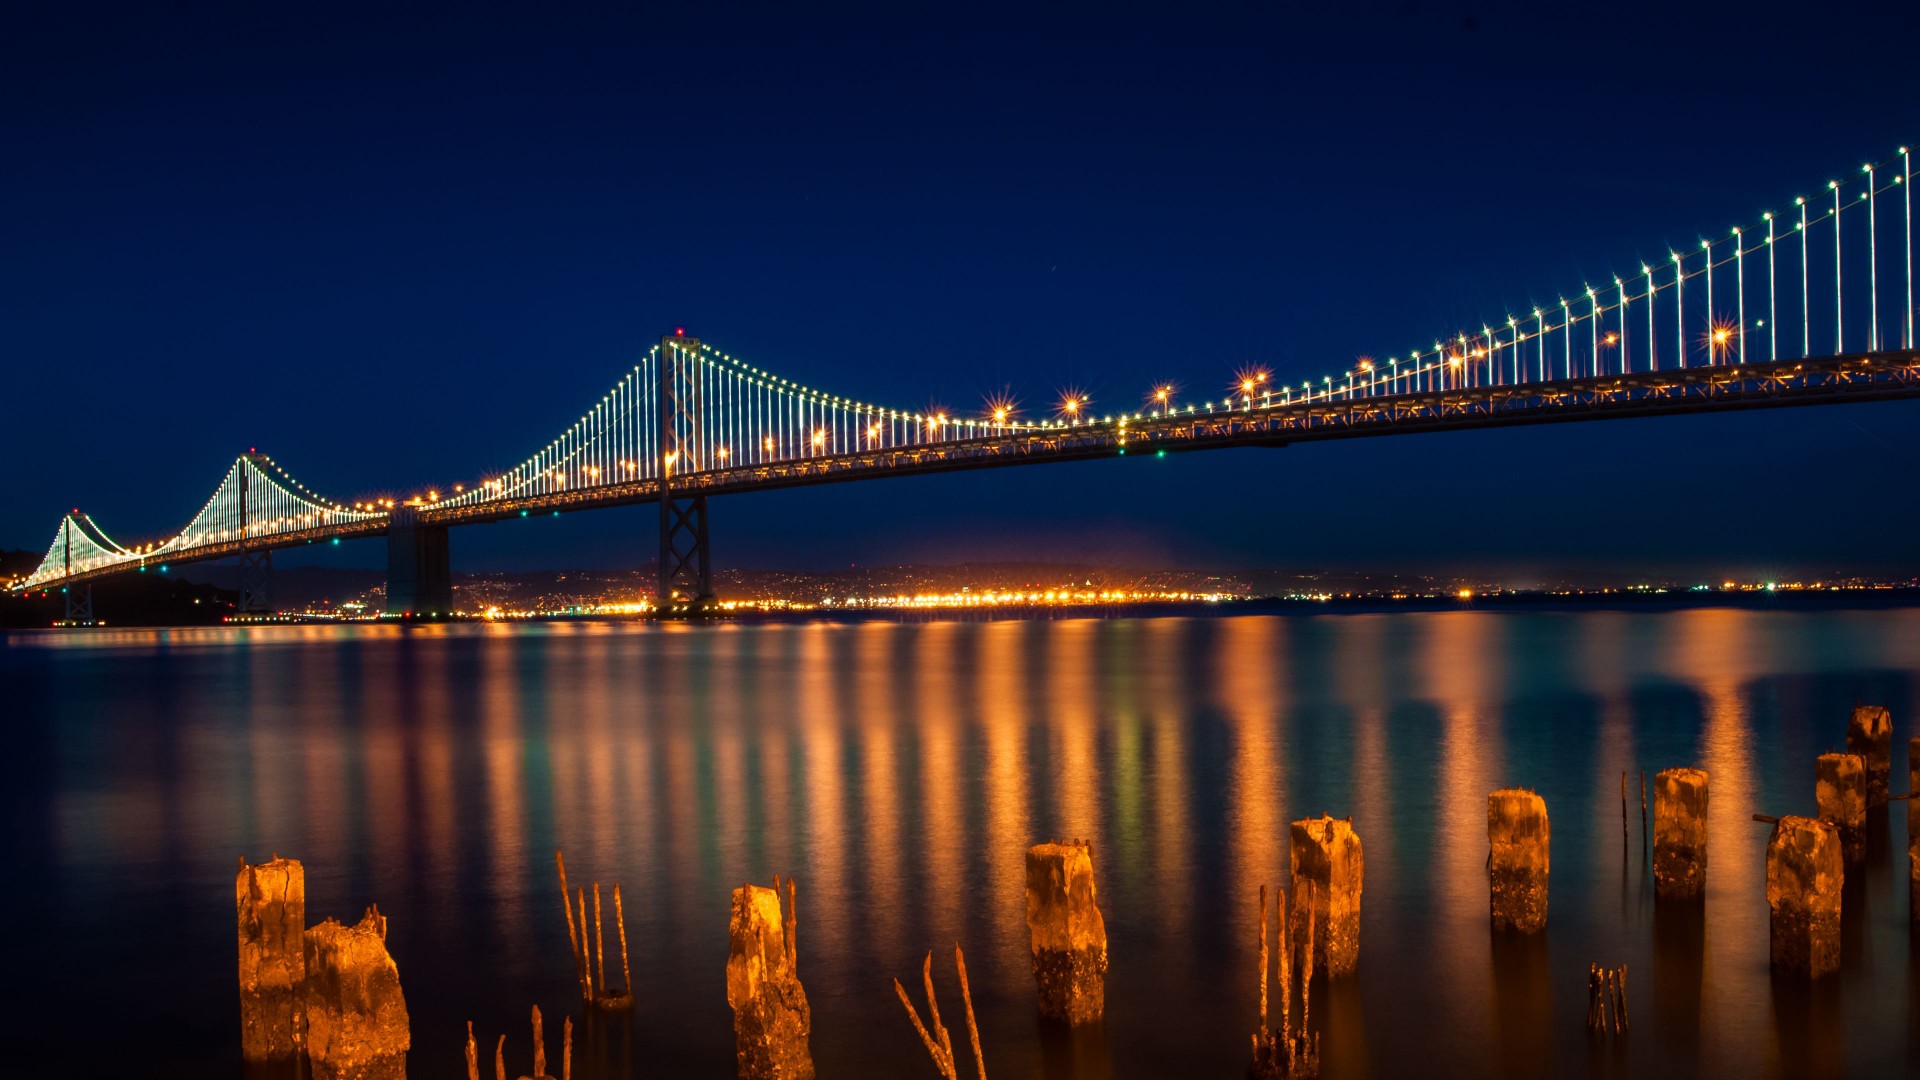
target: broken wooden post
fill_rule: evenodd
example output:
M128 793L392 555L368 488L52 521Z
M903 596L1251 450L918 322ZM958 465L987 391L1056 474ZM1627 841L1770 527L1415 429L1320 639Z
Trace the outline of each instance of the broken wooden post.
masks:
M1816 802L1819 818L1837 826L1846 862L1857 862L1864 853L1864 830L1866 814L1866 777L1864 761L1856 754L1827 753L1820 755L1817 761Z
M1709 777L1705 771L1692 768L1674 768L1656 773L1654 791L1654 842L1653 865L1656 896L1665 899L1688 899L1702 896L1708 862L1708 817Z
M467 1034L465 1048L468 1080L479 1080L477 1049L473 1031L473 1025L471 1019L467 1023Z
M404 1080L410 1039L409 1020L396 966L385 945L387 925L375 906L352 928L330 919L306 931L304 940L306 1009L308 1017L308 1052L315 1080Z
M304 870L301 862L276 856L270 862L250 866L241 858L235 885L238 939L238 964L243 1060L254 1063L293 1060L302 1052L307 1028L303 1011L305 968L304 943Z
M1026 919L1030 931L1032 971L1038 987L1039 1013L1072 1025L1100 1021L1104 1012L1104 978L1108 965L1107 941L1103 918L1097 904L1089 842L1069 839L1031 846L1026 854Z
M1504 789L1489 795L1488 825L1491 850L1489 864L1492 924L1494 929L1531 933L1544 928L1547 919L1550 864L1550 825L1544 799L1529 789Z
M1865 793L1866 807L1872 809L1887 804L1890 784L1892 727L1890 710L1881 706L1854 706L1847 730L1847 751L1862 758L1865 771Z
M783 916L778 877L774 889L745 884L733 891L730 924L730 951L727 966L727 999L734 1013L737 1071L740 1080L808 1080L815 1075L809 1047L811 1012L796 969L797 959L793 941L792 884L789 880L786 912Z
M1349 820L1336 820L1325 814L1321 819L1308 819L1291 823L1291 873L1296 886L1306 881L1314 884L1312 906L1302 910L1300 917L1315 922L1317 962L1323 965L1329 976L1349 975L1357 966L1364 871L1363 847Z
M1766 866L1767 895L1770 911L1770 954L1775 970L1816 979L1839 969L1840 956L1840 916L1844 866L1838 829L1831 823L1798 816L1785 816L1775 824L1767 847Z

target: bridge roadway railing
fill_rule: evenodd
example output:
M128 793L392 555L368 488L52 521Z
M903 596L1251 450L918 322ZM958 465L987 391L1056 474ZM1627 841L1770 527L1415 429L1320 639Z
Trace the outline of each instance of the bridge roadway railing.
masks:
M1920 397L1920 352L1909 350L1828 358L1692 368L1545 382L1462 388L1388 396L1355 395L1230 410L1224 407L1170 416L1017 431L910 447L830 455L700 472L670 479L674 493L718 495L824 483L1113 456L1125 451L1187 451L1429 431ZM424 519L448 525L657 501L659 483L649 480L596 486L447 510L425 509Z

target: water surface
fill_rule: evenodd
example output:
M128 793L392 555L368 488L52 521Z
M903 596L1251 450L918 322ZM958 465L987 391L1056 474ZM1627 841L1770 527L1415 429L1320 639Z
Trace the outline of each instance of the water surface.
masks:
M1905 816L1895 813L1848 884L1843 975L1808 994L1769 979L1761 813L1811 813L1814 754L1840 745L1855 701L1893 707L1898 762L1920 714L1920 611L1750 611L1702 609L674 627L587 623L69 632L0 637L8 745L9 875L19 920L6 964L14 1062L78 1054L77 1074L236 1075L238 1070L232 883L236 857L297 856L307 864L309 922L380 903L413 1015L414 1076L461 1075L464 1022L509 1035L509 1066L527 1071L526 1006L579 1015L552 856L564 847L575 881L623 882L639 1000L630 1024L596 1024L579 1051L605 1075L731 1076L731 1025L723 988L729 889L791 873L799 880L799 953L822 1076L932 1076L889 981L916 975L924 952L964 944L993 1076L1240 1076L1254 1019L1256 891L1286 877L1288 821L1323 812L1352 817L1367 856L1360 971L1314 996L1327 1076L1508 1073L1912 1075L1920 1060L1920 971L1909 930ZM1073 1039L1035 1022L1022 899L1024 846L1067 835L1091 837L1112 952L1105 1027ZM1531 946L1494 940L1488 930L1485 795L1510 784L1539 790L1554 828L1550 925ZM1637 774L1687 763L1712 774L1709 892L1699 912L1655 905L1641 849ZM1633 1034L1595 1043L1584 1032L1587 966L1628 966ZM1623 840L1621 772L1635 781ZM958 1001L942 954L949 1019Z

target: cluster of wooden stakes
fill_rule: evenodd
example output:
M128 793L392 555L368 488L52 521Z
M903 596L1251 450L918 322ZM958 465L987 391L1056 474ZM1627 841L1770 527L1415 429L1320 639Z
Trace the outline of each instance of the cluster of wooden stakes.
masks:
M1323 817L1291 823L1291 889L1259 889L1258 1029L1252 1034L1249 1076L1259 1080L1317 1076L1321 1064L1319 1036L1311 1032L1310 985L1320 963L1329 977L1351 974L1357 962L1363 859L1352 821ZM1824 754L1817 763L1818 819L1754 817L1775 826L1767 858L1773 968L1815 978L1838 969L1839 886L1870 809L1913 797L1887 795L1892 719L1885 708L1862 706L1848 727L1848 754ZM772 889L744 884L733 893L727 994L735 1015L736 1059L741 1080L810 1080L814 1073L808 1040L812 1016L797 974L795 884L777 879ZM1102 1019L1108 942L1094 892L1090 842L1074 838L1038 844L1027 850L1027 915L1040 1014L1071 1026ZM1511 787L1488 795L1489 881L1493 932L1530 936L1546 929L1550 833L1545 800L1532 790ZM1650 801L1646 774L1639 775L1643 852L1651 861L1656 895L1662 901L1699 901L1706 876L1708 775L1698 768L1672 768L1656 774ZM608 988L600 885L570 889L563 855L555 854L575 971L588 1009L630 1010L633 1000L621 887L612 887L622 988ZM941 1019L930 951L922 962L926 1017L898 978L893 989L940 1077L959 1080L960 1066L952 1034ZM1590 965L1587 1028L1597 1035L1623 1036L1628 1030L1627 968ZM955 945L954 959L976 1077L986 1080L984 1057L963 950ZM546 1079L541 1016L534 1010L534 1080ZM1915 883L1914 921L1920 925L1920 836L1909 851ZM1623 848L1629 844L1629 776L1621 775ZM571 1080L571 1019L564 1035L561 1080ZM1920 790L1920 738L1909 751L1910 782ZM477 1048L468 1025L468 1080L479 1080ZM504 1035L494 1053L496 1080L506 1080ZM1279 982L1277 1027L1269 994L1270 978ZM1910 812L1910 832L1920 833L1920 811ZM1299 987L1298 1022L1293 1007L1295 981Z

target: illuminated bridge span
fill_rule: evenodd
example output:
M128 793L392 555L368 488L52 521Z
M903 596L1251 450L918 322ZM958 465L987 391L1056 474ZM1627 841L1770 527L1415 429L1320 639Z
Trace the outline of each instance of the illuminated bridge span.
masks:
M385 535L389 552L388 611L400 615L453 611L447 537L450 526L637 503L660 506L657 605L662 612L702 610L712 602L706 513L709 496L809 484L1121 455L1256 446L1407 432L1920 397L1920 351L1916 353L1910 155L1904 146L1894 158L1827 184L1821 197L1807 198L1658 261L1385 359L1362 358L1339 374L1290 383L1259 367L1240 370L1218 398L1190 400L1170 385L1146 389L1139 411L1095 414L1084 395L1068 394L1047 419L1021 418L1011 404L991 402L975 416L888 407L829 394L766 371L679 332L664 338L551 443L513 467L410 500L339 503L308 491L265 456L251 451L235 461L204 507L174 537L123 546L77 509L62 518L43 562L15 590L65 590L71 615L91 619L89 582L112 574L233 555L242 559L244 609L262 610L271 551L316 542Z

